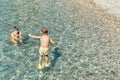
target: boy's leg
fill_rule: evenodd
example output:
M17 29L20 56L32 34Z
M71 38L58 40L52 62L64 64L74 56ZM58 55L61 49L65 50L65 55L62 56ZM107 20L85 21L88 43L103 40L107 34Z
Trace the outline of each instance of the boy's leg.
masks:
M49 66L49 62L48 55L46 55L46 67Z
M39 56L40 54L38 64L42 66L42 62L43 54L40 50L39 48Z
M42 68L42 60L43 56L41 56L43 55L39 56L39 59L38 68Z
M43 55L42 55L40 56L39 57L39 64L43 65L42 64L42 61Z

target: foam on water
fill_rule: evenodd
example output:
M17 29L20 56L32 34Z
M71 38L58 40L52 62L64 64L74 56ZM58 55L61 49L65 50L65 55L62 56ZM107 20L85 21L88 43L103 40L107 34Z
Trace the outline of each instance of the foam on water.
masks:
M101 40L101 29L97 30L98 29L89 28L86 22L83 23L76 20L76 12L71 12L66 5L66 0L60 0L62 1L54 0L0 0L0 25L1 23L0 30L0 80L104 80L117 80L119 77L118 65L120 67L116 61L118 60L120 56L117 54L110 54L111 50L109 47L114 44L110 43L105 43L106 38L102 37L103 43ZM36 40L28 37L27 34L32 33L30 34L38 35L40 34L40 30L42 26L47 26L49 30L49 35L62 44L54 45L50 44L50 49L49 54L51 63L50 67L39 70L37 67L38 60L39 54L38 50L39 48L39 40ZM15 45L10 43L9 38L10 34L13 29L14 26L16 26L21 30L23 34L24 40L23 44L21 44Z

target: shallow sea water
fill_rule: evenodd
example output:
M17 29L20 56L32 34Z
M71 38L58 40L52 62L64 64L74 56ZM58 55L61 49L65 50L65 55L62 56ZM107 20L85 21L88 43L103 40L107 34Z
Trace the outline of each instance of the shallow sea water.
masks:
M99 32L103 30L99 30L91 28L89 29L88 25L84 23L80 23L80 22L76 20L76 13L70 12L66 4L66 0L60 0L62 1L54 0L0 0L0 80L119 80L120 66L118 59L120 59L120 55L116 52L111 50L116 46L120 46L117 44L113 44L105 38L109 38L110 37L101 36L102 32ZM39 50L39 40L30 38L26 35L30 33L36 35L40 35L40 29L44 26L48 27L49 31L49 35L59 42L60 42L60 44L54 45L50 45L49 57L51 64L48 68L44 67L45 68L38 70L37 66L39 54L38 48ZM10 33L12 32L14 26L16 26L22 31L23 37L23 43L21 44L16 45L12 44L9 40ZM112 54L112 52L114 52L117 54ZM43 60L44 64L45 60Z

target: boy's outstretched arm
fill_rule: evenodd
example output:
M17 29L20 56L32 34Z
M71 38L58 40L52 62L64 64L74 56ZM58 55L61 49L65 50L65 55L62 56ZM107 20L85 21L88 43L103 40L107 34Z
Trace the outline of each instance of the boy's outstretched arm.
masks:
M50 38L50 42L53 44L58 44L58 42L52 40L54 39Z
M36 38L39 39L40 37L41 36L36 36L29 34L27 35L32 38Z

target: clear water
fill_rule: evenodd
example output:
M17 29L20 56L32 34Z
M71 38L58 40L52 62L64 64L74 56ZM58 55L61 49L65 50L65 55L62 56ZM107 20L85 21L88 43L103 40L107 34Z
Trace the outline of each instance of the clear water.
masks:
M106 37L105 35L101 36L102 35L102 31L104 31L105 27L97 28L91 27L94 26L101 26L99 25L92 25L93 22L97 20L95 16L91 23L88 19L89 22L84 22L77 20L76 14L77 14L76 10L72 11L68 8L66 4L67 0L11 0L0 0L0 80L119 80L120 78L119 74L120 72L120 65L118 60L120 59L119 51L115 50L118 49L120 45L111 43L111 37ZM39 40L29 38L26 34L32 33L30 34L39 35L40 33L40 29L44 26L45 26L49 28L49 35L62 44L54 45L50 44L49 58L51 63L50 67L39 70L37 67L38 60L39 54L38 50L39 48ZM15 45L10 43L9 38L10 34L13 29L14 26L16 26L21 30L23 34L24 40L23 44ZM84 10L83 8L83 12L84 14Z

